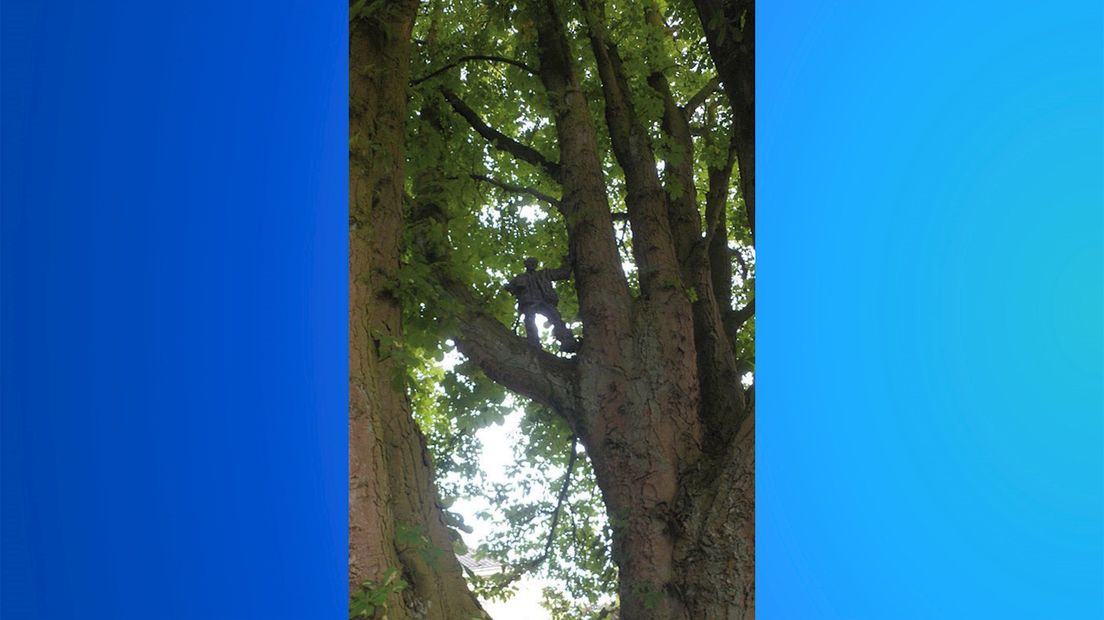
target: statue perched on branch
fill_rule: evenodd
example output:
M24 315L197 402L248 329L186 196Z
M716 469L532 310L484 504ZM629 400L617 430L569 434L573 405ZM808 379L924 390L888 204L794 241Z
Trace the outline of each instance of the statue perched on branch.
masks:
M540 314L553 324L553 334L560 344L561 351L568 353L577 352L579 344L570 328L566 325L557 308L558 300L552 281L570 279L571 268L567 259L560 268L538 270L537 258L529 257L524 260L526 272L515 276L505 285L505 289L517 299L519 315L524 316L527 341L539 349L540 343L536 322L536 315Z

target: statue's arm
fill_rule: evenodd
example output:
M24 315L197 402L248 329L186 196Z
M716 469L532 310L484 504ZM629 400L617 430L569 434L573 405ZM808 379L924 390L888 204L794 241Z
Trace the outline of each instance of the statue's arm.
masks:
M545 270L552 280L566 280L570 278L572 270L569 257L564 257L562 264L559 268Z

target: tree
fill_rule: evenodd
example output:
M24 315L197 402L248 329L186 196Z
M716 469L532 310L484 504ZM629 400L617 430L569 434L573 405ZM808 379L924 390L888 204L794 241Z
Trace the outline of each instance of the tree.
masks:
M468 391L483 389L487 378L549 411L567 428L561 440L576 438L589 458L609 518L622 617L631 619L750 618L754 616L754 389L749 380L753 369L754 157L754 17L752 3L727 0L672 2L529 0L520 3L443 1L434 5L449 26L416 52L410 139L409 212L398 294L421 341L406 350L437 355L433 341L450 338L471 364L464 369ZM528 253L549 262L566 253L574 275L564 312L581 323L581 347L577 355L558 355L532 347L508 328L513 305L500 286ZM524 217L517 197L546 206L544 215ZM722 84L724 100L713 93Z
M403 384L401 351L394 345L403 340L402 309L395 291L403 232L403 195L410 38L418 6L417 0L387 0L373 3L353 2L350 8L350 38L349 371L349 576L352 616L378 617L383 611L392 620L415 618L450 620L486 617L466 585L452 550L454 543L438 502L425 441L411 416L411 406Z

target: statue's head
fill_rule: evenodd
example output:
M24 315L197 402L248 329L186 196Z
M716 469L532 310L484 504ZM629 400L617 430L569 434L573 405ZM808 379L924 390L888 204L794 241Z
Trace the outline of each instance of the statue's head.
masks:
M538 260L533 257L528 257L523 261L527 271L535 271L538 266Z

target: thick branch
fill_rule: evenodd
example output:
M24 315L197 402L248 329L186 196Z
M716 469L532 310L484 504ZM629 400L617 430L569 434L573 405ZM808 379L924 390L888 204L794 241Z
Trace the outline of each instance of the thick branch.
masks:
M730 311L732 300L732 270L730 252L728 243L727 205L732 172L735 161L735 143L730 142L726 160L718 167L710 166L708 170L708 188L706 198L706 237L705 244L713 288L717 297L717 303L724 313ZM730 332L729 338L736 335Z
M755 236L755 5L753 0L694 0L710 51L734 114L735 141L740 179L740 190L744 199L747 217L753 240Z
M551 161L533 148L523 144L499 131L491 127L473 110L454 93L447 89L442 89L442 93L455 111L465 118L469 125L496 148L512 155L517 158L546 170L554 179L559 180L561 175L561 165Z
M574 360L561 358L528 344L525 339L517 336L495 318L479 308L466 290L459 290L459 283L445 282L445 287L462 306L457 323L458 334L455 338L458 349L481 368L488 377L514 392L546 406L563 415L572 412Z
M607 39L605 25L596 7L592 6L591 0L579 0L586 18L591 47L595 56L605 101L605 114L614 153L624 172L627 194L626 203L634 238L633 250L639 271L641 288L645 296L653 297L665 292L667 296L682 289L677 256L667 217L666 195L659 180L655 158L648 136L637 116L632 103L620 56L614 44Z
M709 431L706 444L707 452L723 451L727 439L735 430L747 409L739 383L739 365L735 354L734 337L729 328L728 318L731 314L732 285L731 258L727 252L726 208L734 157L731 153L719 167L710 166L708 172L709 183L706 198L706 218L707 232L703 243L697 245L695 255L699 254L705 270L695 274L698 278L695 283L703 293L695 304L695 340L698 350L702 396L702 418ZM712 105L707 115L707 122L712 122ZM715 134L710 134L706 140L712 140Z
M503 182L488 176L476 174L472 174L471 178L478 181L483 181L491 184L505 191L513 193L525 194L533 197L557 208L560 206L560 201L552 196L528 187Z
M554 0L529 0L528 6L536 20L541 79L547 93L549 105L553 112L563 171L562 208L565 218L579 301L580 317L584 323L586 343L580 355L612 356L618 354L622 337L628 330L631 296L618 252L596 132L585 95L577 76L575 62L563 23Z
M664 109L661 126L670 141L672 154L665 162L665 178L667 189L668 218L680 266L682 267L684 280L688 283L694 279L693 271L701 265L692 265L691 254L701 235L701 222L697 199L694 174L694 147L686 116L683 110L677 106L666 78L661 72L657 71L649 76L648 83L663 99ZM648 13L658 20L658 12L653 10Z
M506 57L491 55L467 55L459 58L455 61L448 64L422 77L416 79L411 82L411 86L415 86L462 64L472 61L485 61L505 63L516 67L531 74L536 74L535 70L524 63L520 61Z
M700 290L708 268L701 258L701 221L695 179L694 144L687 116L701 103L691 101L690 111L677 105L666 76L660 67L653 62L651 74L648 79L649 84L660 96L663 102L662 128L669 141L671 154L665 162L664 172L667 189L668 217L684 281L688 285ZM670 32L656 0L652 0L645 6L645 17L651 27L662 34ZM694 97L703 101L719 83L715 78Z

